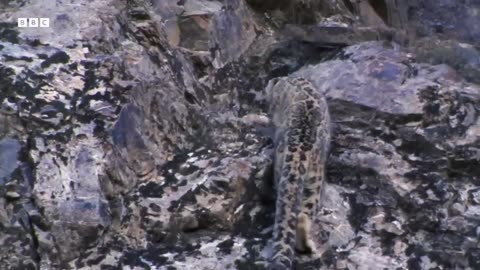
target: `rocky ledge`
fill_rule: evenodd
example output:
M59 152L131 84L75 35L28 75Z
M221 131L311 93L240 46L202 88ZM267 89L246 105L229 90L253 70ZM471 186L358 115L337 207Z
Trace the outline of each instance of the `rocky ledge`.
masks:
M458 4L451 1L321 1L245 1L239 0L133 1L104 0L92 1L36 1L0 1L0 269L262 269L268 254L273 222L272 159L271 129L267 125L263 89L272 77L301 76L311 80L328 98L333 124L333 140L321 210L314 225L319 256L297 256L296 269L480 269L480 92L480 27L480 2L472 0ZM50 28L18 28L15 20L25 17L50 17Z

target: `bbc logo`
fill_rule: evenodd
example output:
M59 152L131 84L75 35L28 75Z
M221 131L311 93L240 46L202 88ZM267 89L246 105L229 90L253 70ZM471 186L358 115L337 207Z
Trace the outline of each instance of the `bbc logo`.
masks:
M18 18L18 27L49 27L50 22L49 18Z

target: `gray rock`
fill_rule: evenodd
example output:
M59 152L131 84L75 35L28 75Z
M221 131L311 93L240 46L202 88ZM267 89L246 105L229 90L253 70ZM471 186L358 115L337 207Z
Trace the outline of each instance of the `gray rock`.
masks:
M480 84L480 51L473 46L467 43L449 40L441 40L429 38L424 38L415 42L411 45L413 50L416 54L418 61L434 64L447 64L455 69L467 80L477 84Z
M409 23L416 33L421 36L426 36L437 35L457 40L461 42L471 43L477 46L480 44L480 19L476 14L480 6L480 2L475 0L467 1L462 5L458 5L456 2L447 0L437 1L428 0L426 1L412 1L409 5L411 12L409 18Z
M476 78L478 49L476 1L454 6L448 1L324 1L319 5L306 1L150 1L101 0L88 3L73 0L68 3L12 1L0 5L0 269L108 269L127 268L158 269L262 269L268 256L274 212L271 167L272 153L271 128L264 114L263 88L271 78L283 76L305 76L327 95L334 124L333 146L328 165L327 183L314 229L319 253L314 256L297 256L296 269L383 269L400 268L479 269L479 230L480 205L479 169L480 91ZM15 17L50 17L51 28L17 28Z
M18 153L21 147L18 141L14 139L8 138L0 140L0 185L3 185L8 179L13 172L17 167Z

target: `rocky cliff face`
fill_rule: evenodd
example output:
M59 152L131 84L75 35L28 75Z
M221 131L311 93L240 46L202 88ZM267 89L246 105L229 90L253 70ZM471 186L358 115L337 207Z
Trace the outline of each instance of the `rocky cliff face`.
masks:
M296 269L480 269L480 64L480 1L349 1L246 1L240 0L132 1L103 0L89 1L0 1L0 269L260 269L268 254L273 220L270 128L263 125L265 109L263 90L270 78L282 76L302 76L310 80L328 97L333 124L333 140L322 207L314 228L322 255L297 257ZM24 17L50 17L50 28L17 28L16 19Z

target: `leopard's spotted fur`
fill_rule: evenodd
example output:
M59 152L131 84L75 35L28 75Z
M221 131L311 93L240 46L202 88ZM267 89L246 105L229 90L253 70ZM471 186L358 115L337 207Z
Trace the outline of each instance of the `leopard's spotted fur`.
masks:
M301 78L272 79L266 89L266 93L270 116L275 127L275 146L274 173L277 199L273 237L273 250L268 269L275 270L292 269L294 251L294 247L300 252L314 252L315 247L311 238L310 225L319 205L321 188L325 178L325 164L330 143L330 118L326 98L308 81Z

